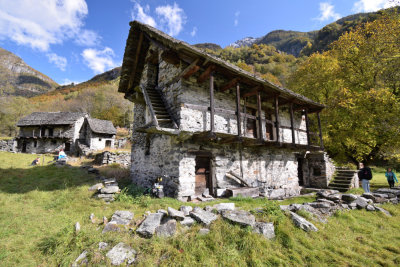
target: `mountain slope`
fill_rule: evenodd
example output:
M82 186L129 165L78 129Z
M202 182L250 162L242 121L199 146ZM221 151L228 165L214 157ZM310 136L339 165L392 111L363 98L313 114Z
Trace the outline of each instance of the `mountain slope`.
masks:
M30 97L44 93L52 90L59 85L50 78L34 69L28 65L20 58L14 54L4 49L0 48L0 96L5 95L9 95Z

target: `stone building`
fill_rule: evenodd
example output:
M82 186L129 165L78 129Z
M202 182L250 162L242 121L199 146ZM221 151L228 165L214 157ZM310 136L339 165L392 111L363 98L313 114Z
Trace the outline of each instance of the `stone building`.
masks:
M130 23L131 27L126 46L118 91L124 93L126 98L134 102L134 117L131 173L134 182L145 187L151 186L157 176L169 174L170 178L163 181L166 194L183 199L209 193L214 196L235 195L238 191L244 195L260 195L272 198L279 198L299 194L301 186L326 187L334 171L334 167L323 150L320 116L319 115L324 106L305 97L261 79L233 65L216 58L195 47L171 37L147 25L135 21Z
M51 153L63 149L68 153L72 155L78 153L80 149L79 146L87 147L87 149L94 150L104 149L107 145L113 148L116 130L110 121L106 121L90 118L86 113L72 112L35 112L18 121L17 125L20 129L17 138L17 151L31 153Z

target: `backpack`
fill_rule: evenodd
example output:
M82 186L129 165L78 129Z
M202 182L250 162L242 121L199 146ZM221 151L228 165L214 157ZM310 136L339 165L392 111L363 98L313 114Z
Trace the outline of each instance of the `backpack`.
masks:
M372 173L370 168L366 167L360 170L359 171L359 177L362 181L362 179L371 180L372 178Z

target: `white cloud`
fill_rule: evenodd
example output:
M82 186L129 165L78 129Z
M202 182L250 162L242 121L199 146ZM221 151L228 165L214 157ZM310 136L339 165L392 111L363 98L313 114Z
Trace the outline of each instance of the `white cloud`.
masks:
M0 39L9 39L21 45L25 45L43 51L48 51L51 44L59 44L68 39L73 39L77 38L77 42L84 44L85 42L80 40L79 36L83 31L86 41L96 39L94 34L84 30L84 19L88 13L88 8L85 0L42 0L38 1L26 0L0 0Z
M153 27L156 27L157 25L156 20L155 22L154 18L147 14L145 14L150 12L150 8L149 5L146 5L144 9L139 3L135 2L134 5L134 9L131 13L132 19L140 21Z
M93 31L84 29L76 36L75 43L82 46L95 46L99 44L100 42L101 37L95 32Z
M319 8L321 13L319 17L315 18L318 20L322 22L323 21L332 20L330 19L337 20L342 16L334 11L334 6L327 2L321 2Z
M73 81L67 78L64 78L62 82L61 81L60 85L69 85L73 83L75 85L76 85L82 82L83 81Z
M91 48L86 49L80 54L83 58L86 65L91 69L92 69L95 74L102 73L106 70L110 69L118 65L117 64L113 59L114 55L114 54L113 50L111 48L107 47L105 49L101 50L99 50Z
M56 55L58 54L53 53L49 53L45 55L48 57L50 63L52 63L56 65L60 70L65 71L66 69L67 63L67 59L64 57Z
M193 27L193 29L190 34L193 38L197 33L197 27Z
M398 3L396 5L396 1L384 0L359 0L355 2L353 7L353 11L358 12L369 12L376 11L380 9L392 7L397 5Z
M186 22L186 16L183 9L181 9L175 2L173 6L169 5L161 6L157 6L155 10L157 15L159 16L162 27L166 29L169 35L174 36L178 35L182 30L183 26Z
M239 21L238 20L239 14L240 16L240 11L236 11L235 14L234 25L235 27L238 26Z

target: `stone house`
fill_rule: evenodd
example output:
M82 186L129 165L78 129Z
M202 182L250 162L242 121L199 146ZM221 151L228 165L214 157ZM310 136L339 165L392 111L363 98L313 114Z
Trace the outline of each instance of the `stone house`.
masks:
M259 195L271 198L280 198L299 194L302 186L326 188L335 168L323 150L320 115L324 106L289 90L275 85L186 43L175 39L147 25L135 21L130 24L130 32L127 40L118 92L124 93L126 98L134 102L134 117L131 173L133 181L142 186L149 187L159 175L170 175L169 179L163 181L166 194L183 200L206 193L216 196L233 195L239 192L245 195Z
M20 129L17 138L17 151L31 153L49 153L64 149L66 153L73 155L79 153L79 144L93 150L103 149L108 145L112 148L115 138L116 130L110 121L104 121L91 118L85 113L75 112L35 112L18 121L17 125Z

